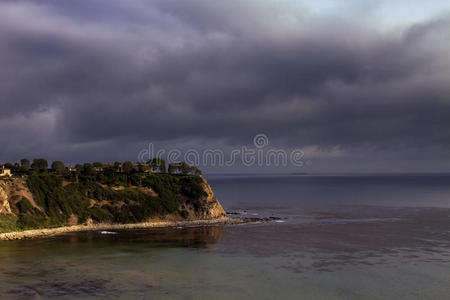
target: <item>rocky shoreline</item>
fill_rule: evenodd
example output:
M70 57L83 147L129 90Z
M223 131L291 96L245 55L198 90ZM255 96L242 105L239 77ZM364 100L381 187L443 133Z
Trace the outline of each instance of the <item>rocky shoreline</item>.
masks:
M27 230L28 231L4 233L0 234L0 240L6 241L36 238L49 236L73 232L111 230L143 229L152 228L163 228L178 227L191 226L214 225L228 225L248 223L259 221L259 219L254 219L234 218L224 217L222 218L202 220L180 221L156 221L132 224L106 224L84 225L69 226L45 229Z

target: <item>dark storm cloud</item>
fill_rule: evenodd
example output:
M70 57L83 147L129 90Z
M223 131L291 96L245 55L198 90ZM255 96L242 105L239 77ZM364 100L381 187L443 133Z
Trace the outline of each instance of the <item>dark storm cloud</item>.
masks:
M405 152L435 166L437 161L449 158L450 82L449 40L450 18L442 17L397 30L381 30L376 26L360 25L356 19L314 16L301 6L287 1L285 6L262 4L258 1L160 1L21 1L0 3L0 112L1 136L8 144L0 153L5 160L41 153L70 160L97 157L135 159L137 148L148 142L161 141L168 146L190 138L203 145L214 140L217 146L248 143L254 134L264 132L279 145L314 149L310 155L345 161L370 154L372 160L390 165Z

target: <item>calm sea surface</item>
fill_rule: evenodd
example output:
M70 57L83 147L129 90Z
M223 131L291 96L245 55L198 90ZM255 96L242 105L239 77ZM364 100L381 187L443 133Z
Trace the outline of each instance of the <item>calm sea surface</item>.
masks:
M450 292L450 175L380 176L337 176L211 175L206 177L226 210L236 216L259 217L275 217L274 221L256 224L128 231L106 234L99 232L76 233L36 240L0 242L0 299L72 299L76 298L133 299L448 299Z

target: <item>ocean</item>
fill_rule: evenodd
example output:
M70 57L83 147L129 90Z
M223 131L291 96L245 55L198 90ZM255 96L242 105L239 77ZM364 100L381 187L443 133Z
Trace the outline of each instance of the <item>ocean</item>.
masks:
M233 216L271 218L269 222L236 225L106 232L91 232L73 233L40 239L5 242L0 242L0 299L292 299L447 299L450 292L450 175L388 175L320 174L316 175L205 175L225 210Z

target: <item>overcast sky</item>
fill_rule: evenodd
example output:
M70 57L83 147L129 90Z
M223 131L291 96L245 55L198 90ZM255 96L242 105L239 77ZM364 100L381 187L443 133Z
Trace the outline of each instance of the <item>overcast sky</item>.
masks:
M450 5L448 1L362 1L236 0L217 1L207 0L110 0L4 1L0 3L0 158L2 162L38 157L74 163L84 161L137 160L138 153L152 143L158 148L202 149L219 148L226 152L244 145L251 146L255 135L263 132L269 137L270 147L278 149L303 149L308 166L245 168L238 165L225 168L201 167L210 172L291 172L450 172Z

